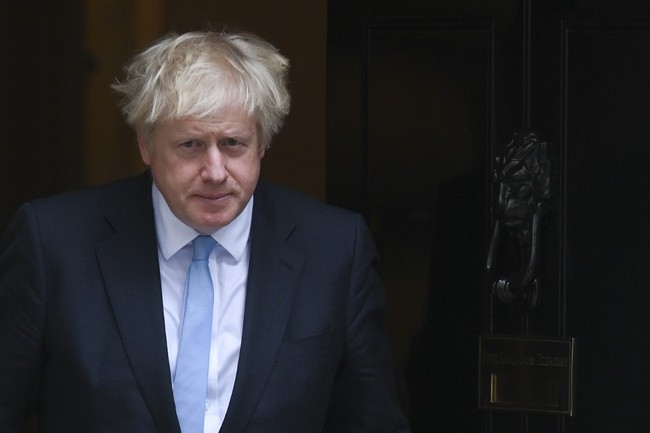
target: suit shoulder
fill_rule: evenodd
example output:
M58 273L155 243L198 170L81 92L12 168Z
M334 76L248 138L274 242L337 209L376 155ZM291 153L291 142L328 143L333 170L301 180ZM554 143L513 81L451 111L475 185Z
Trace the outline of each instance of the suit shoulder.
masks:
M133 200L141 200L144 192L150 191L151 185L150 176L147 174L115 181L108 183L77 190L66 192L51 196L37 199L27 203L38 211L73 213L78 212L82 209L93 210L91 209L101 210L114 205L120 202L125 203L129 203Z
M37 199L23 205L21 209L32 215L39 227L50 232L54 230L63 233L73 232L78 233L86 233L104 227L105 215L124 215L123 220L130 215L151 208L151 186L150 175L145 175L116 181L105 184ZM19 218L20 210L14 215L14 219Z

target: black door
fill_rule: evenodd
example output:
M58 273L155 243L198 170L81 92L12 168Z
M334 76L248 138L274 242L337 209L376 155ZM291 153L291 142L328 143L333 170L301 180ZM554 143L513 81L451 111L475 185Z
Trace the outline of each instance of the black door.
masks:
M644 1L495 1L365 1L329 0L328 39L328 201L360 211L368 218L382 256L382 275L389 294L391 332L402 401L416 432L650 432L650 378L646 370L649 348L650 274L650 207L646 199L650 178L650 4ZM539 290L534 306L502 301L494 292L485 264L496 220L498 193L492 175L499 170L498 157L517 131L534 134L547 145L551 182L546 210L539 228L539 251L535 276ZM501 334L575 339L575 401L573 415L478 409L478 335ZM519 258L505 254L507 266L517 267Z

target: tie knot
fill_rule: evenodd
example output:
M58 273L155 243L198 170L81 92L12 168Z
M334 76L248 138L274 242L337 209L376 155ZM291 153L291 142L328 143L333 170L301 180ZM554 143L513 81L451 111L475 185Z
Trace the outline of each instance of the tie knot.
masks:
M193 260L207 260L211 252L216 244L216 241L210 236L201 235L195 238L193 242Z

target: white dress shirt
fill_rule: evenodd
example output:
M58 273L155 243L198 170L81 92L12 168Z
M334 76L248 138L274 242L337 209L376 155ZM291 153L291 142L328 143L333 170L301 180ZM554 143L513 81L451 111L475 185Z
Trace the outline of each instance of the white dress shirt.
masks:
M252 197L242 213L228 225L211 234L218 243L209 258L209 267L214 289L214 301L208 385L205 413L204 432L219 432L232 394L238 364L242 335L244 309L249 262L249 238L252 215ZM168 355L173 384L176 366L180 334L180 321L182 316L183 296L186 275L192 260L192 249L191 242L199 233L179 220L172 212L155 184L152 191L158 246L158 251Z

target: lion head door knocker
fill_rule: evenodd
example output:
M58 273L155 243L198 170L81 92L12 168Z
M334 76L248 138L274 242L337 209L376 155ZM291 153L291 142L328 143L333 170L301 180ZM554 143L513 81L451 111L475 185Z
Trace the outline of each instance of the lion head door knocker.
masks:
M498 195L493 207L494 226L486 264L488 278L491 284L493 294L505 303L520 302L531 308L536 304L539 288L536 273L539 252L540 222L547 209L551 194L551 164L547 142L542 141L532 132L517 132L504 148L503 153L496 157L493 179L498 189Z

